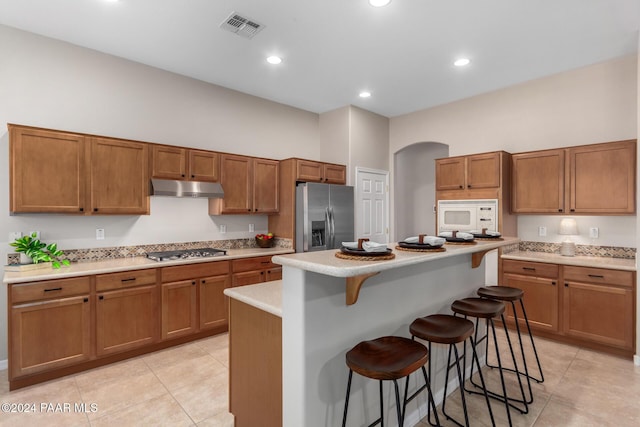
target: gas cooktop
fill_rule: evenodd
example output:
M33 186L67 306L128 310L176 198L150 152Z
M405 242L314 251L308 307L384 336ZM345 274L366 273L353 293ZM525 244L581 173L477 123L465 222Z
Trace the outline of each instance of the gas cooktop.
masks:
M178 250L170 251L150 252L146 254L147 258L156 261L161 261L185 259L204 258L220 256L226 255L226 250L211 248L200 248L196 249Z

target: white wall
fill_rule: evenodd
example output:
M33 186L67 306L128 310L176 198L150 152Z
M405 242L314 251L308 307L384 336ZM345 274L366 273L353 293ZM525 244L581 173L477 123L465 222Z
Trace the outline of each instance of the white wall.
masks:
M388 144L389 128L389 118L364 110L357 107L350 106L350 154L349 165L350 167L348 179L352 186L355 182L355 167L363 167L380 170L389 171L389 166Z
M570 71L448 104L392 118L390 122L390 149L391 156L403 148L420 141L436 141L449 145L450 156L501 150L513 153L568 146L638 138L638 58L634 55ZM601 237L595 244L636 247L636 216L601 217L597 220L580 219L581 233L593 224L600 227ZM518 236L528 240L544 241L531 233L535 226L548 224L549 231L560 218L543 216L518 216Z
M349 127L350 117L349 113L350 107L346 106L341 108L320 114L319 118L320 138L320 160L331 163L335 163L346 164L349 157L350 142Z
M0 25L0 171L0 256L0 266L4 265L9 251L8 232L40 230L44 241L57 243L64 249L251 237L254 233L248 232L248 224L255 223L255 232L267 232L267 216L209 216L206 200L151 198L151 216L109 216L23 215L9 216L8 141L6 123L13 123L244 154L279 159L293 156L314 159L320 156L318 115L90 50ZM0 361L7 358L6 321L0 329ZM6 319L6 290L0 293L0 318ZM104 228L106 237L104 241L95 241L95 228ZM218 233L218 224L227 224L227 234ZM348 162L346 157L332 159L340 164Z

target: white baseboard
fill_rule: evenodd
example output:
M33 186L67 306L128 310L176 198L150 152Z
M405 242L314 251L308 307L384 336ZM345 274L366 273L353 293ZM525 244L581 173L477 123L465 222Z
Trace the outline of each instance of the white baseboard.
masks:
M0 370L3 370L8 369L8 360L6 359L4 360L0 360Z
M636 366L640 366L640 355L634 355L634 363Z

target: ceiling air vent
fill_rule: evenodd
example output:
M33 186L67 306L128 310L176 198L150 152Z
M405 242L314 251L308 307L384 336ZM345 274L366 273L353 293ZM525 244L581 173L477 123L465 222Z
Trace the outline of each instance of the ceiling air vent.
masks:
M232 32L249 39L253 37L265 27L263 24L258 23L254 20L244 17L235 12L232 12L227 19L224 20L220 25L221 28Z

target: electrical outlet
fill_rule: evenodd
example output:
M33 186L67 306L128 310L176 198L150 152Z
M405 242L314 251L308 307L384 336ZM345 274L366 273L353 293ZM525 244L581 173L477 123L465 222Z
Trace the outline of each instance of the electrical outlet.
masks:
M9 235L9 242L12 242L17 239L22 237L22 232L18 231L14 232L10 232Z
M546 227L542 226L541 226L539 227L538 228L538 235L541 237L543 237L547 235L547 231Z
M255 231L255 227L254 224L249 224L249 232L253 232Z
M222 235L223 234L227 232L227 228L226 225L219 225L219 231Z
M599 238L599 229L596 227L591 227L589 230L589 237L592 238Z
M105 230L103 229L96 229L96 240L104 240L105 236Z

